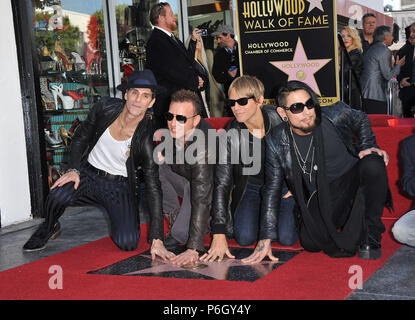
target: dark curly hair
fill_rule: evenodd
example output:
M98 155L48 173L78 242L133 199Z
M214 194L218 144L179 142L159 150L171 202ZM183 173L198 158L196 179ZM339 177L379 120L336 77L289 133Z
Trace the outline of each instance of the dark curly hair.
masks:
M315 107L316 117L316 123L318 126L321 122L321 106L320 106L317 94L305 83L297 80L288 81L285 85L283 85L279 88L276 100L278 104L278 107L286 106L286 98L289 93L294 91L301 90L305 90L311 97L313 103Z

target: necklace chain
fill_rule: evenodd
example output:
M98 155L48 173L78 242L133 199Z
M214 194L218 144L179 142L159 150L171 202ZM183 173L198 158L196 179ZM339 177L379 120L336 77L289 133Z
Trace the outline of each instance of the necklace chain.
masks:
M301 156L301 154L297 145L291 128L290 127L290 132L293 140L293 144L296 157L299 165L304 175L309 175L310 181L311 183L312 177L315 149L313 145L314 136L312 136L308 149L305 159ZM311 149L313 150L312 153L311 163L309 172L307 172L307 161L310 154ZM316 168L313 169L316 170Z
M121 134L126 137L127 137L126 143L127 145L127 149L126 153L125 153L128 158L130 156L131 144L130 136L124 132L125 127L124 126L121 120L121 117L119 117L119 122L121 129Z

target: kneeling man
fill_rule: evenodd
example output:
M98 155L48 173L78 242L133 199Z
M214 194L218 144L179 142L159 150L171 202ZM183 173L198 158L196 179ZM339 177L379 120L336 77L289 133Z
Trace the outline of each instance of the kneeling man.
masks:
M270 244L276 237L276 228L282 185L285 177L301 211L297 216L300 241L305 250L315 252L322 251L332 257L341 257L354 256L357 251L359 257L365 259L376 259L381 257L381 236L385 229L381 217L385 204L391 205L391 200L386 171L388 160L386 152L379 149L367 115L360 111L351 108L342 102L321 109L316 95L306 83L291 80L287 85L281 88L278 95L278 111L285 123L274 128L266 138L265 181L263 192L263 200L260 239L253 254L242 261L249 263L257 263L267 255L273 260ZM355 136L360 144L355 143Z
M201 118L201 109L200 100L197 94L188 90L179 90L172 95L169 110L165 115L168 126L168 131L159 130L157 134L161 135L161 142L156 149L160 162L160 179L163 192L163 211L170 216L171 228L166 238L165 243L167 248L172 248L180 244L185 244L188 250L170 260L175 264L182 265L198 261L200 253L205 253L204 238L208 231L213 190L214 166L216 154L215 149L216 144L214 134L213 145L209 148L209 129L212 133L216 132L207 121ZM180 204L178 197L182 199Z

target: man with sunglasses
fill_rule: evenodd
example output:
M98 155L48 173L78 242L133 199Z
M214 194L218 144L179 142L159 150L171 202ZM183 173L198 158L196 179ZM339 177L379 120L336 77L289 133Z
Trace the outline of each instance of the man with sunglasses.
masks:
M147 111L155 102L155 91L163 90L157 83L153 74L149 69L142 71L135 71L128 77L128 83L120 85L116 88L122 91L124 99L105 97L91 108L86 119L76 131L70 146L68 169L53 185L45 203L46 219L23 247L24 251L36 251L44 249L48 240L57 238L61 232L60 225L58 220L68 206L85 205L97 205L104 208L109 215L111 240L122 250L129 251L137 249L140 233L139 205L147 205L150 216L149 241L152 245L151 252L153 259L157 255L165 259L172 258L174 254L166 250L163 243L164 238L162 208L162 197L157 165L153 159L153 149L154 149L152 120Z
M305 250L313 252L322 251L331 257L349 257L356 254L363 259L377 259L381 257L381 236L385 229L381 219L385 204L391 205L391 195L389 190L385 165L390 161L385 151L379 149L367 115L363 112L351 108L342 102L321 109L316 95L307 84L297 81L291 81L280 89L278 96L278 112L285 122L274 128L266 138L265 181L263 196L262 216L259 241L253 254L244 260L245 263L258 263L267 255L273 260L277 259L272 255L270 244L276 237L276 226L278 222L278 209L281 196L281 186L285 177L299 207L297 219L300 241ZM356 144L355 137L359 140Z
M264 86L260 80L252 76L245 75L235 79L229 87L228 107L233 111L235 118L228 124L227 129L226 139L218 139L224 145L219 154L220 159L216 165L214 194L211 213L212 219L211 223L213 237L211 246L207 254L201 257L201 261L221 261L225 255L229 258L234 258L228 248L226 237L235 239L240 246L248 246L258 242L258 237L261 202L260 191L264 181L265 136L270 132L272 128L281 123L281 119L276 111L275 106L263 106L264 98ZM281 199L278 229L278 241L281 245L288 246L295 244L298 240L293 212L295 201L284 184L283 198ZM246 158L245 154L254 155L250 160ZM238 155L237 162L233 159Z
M180 39L176 38L173 32L177 29L176 16L173 12L171 6L166 2L161 2L152 6L150 13L150 21L154 28L146 44L146 68L152 70L159 85L165 87L166 91L158 96L155 104L153 108L157 127L166 128L166 124L164 116L169 107L169 99L172 93L181 89L185 89L197 92L204 86L204 82L197 71L194 56L184 45ZM195 35L192 33L192 41L196 41Z
M208 232L208 228L213 188L214 164L216 155L214 150L209 149L209 130L214 130L207 121L201 118L201 103L197 94L189 90L180 90L172 95L169 110L165 115L168 126L168 132L161 132L164 138L163 143L172 147L164 149L158 153L160 163L160 179L163 192L163 210L170 218L171 226L165 241L166 247L170 249L180 244L185 244L186 250L170 260L175 264L183 265L197 261L200 253L205 252L204 243L204 237ZM178 196L183 200L179 203Z

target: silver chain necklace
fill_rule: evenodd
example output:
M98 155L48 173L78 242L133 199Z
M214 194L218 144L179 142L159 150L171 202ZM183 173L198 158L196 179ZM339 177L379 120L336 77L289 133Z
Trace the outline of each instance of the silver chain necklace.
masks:
M301 154L297 145L291 128L290 127L290 131L293 141L294 149L297 160L300 167L304 175L309 175L310 181L311 183L312 177L312 173L313 169L317 171L317 166L314 166L314 169L313 167L314 159L315 149L313 145L314 136L312 136L308 149L305 159L304 160ZM307 172L307 161L310 154L311 149L313 150L312 153L311 163L310 168L310 172Z

